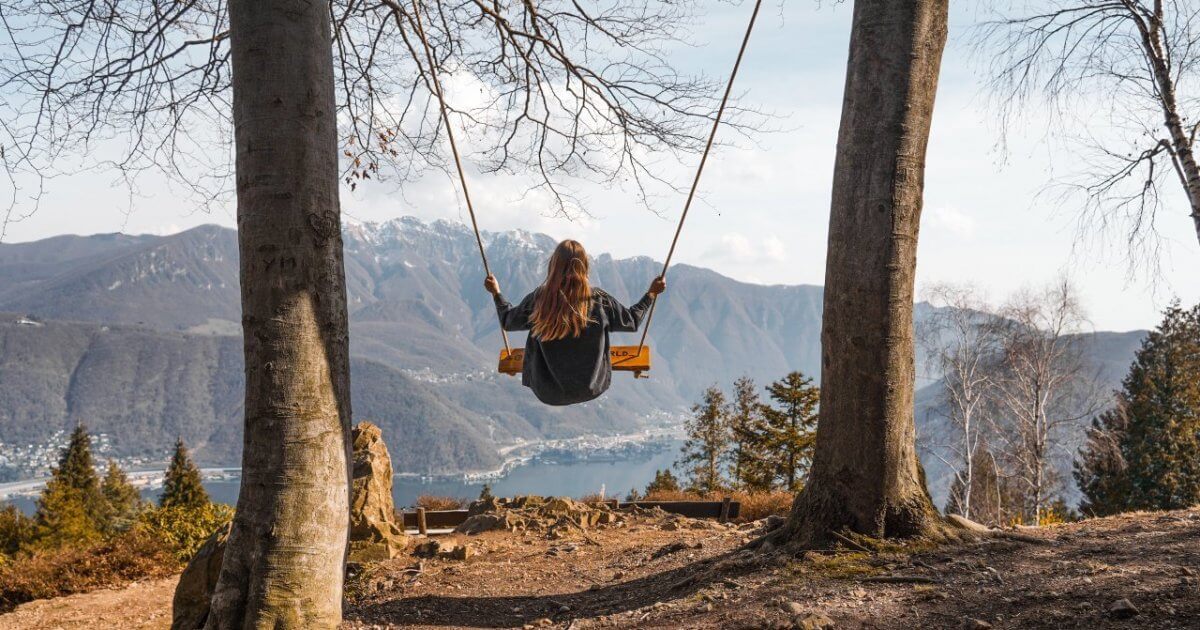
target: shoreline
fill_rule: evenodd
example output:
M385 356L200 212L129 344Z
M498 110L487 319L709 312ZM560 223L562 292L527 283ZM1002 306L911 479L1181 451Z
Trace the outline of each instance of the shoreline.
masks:
M539 460L549 454L560 453L577 461L588 461L588 454L610 453L621 450L637 451L668 444L679 439L680 434L677 428L648 430L637 433L608 436L584 436L573 438L528 441L497 447L498 454L506 457L500 466L492 470L439 473L424 473L402 472L393 474L394 479L415 480L423 482L435 482L450 481L473 484L504 479L515 470ZM37 496L49 481L50 476L0 483L0 501ZM161 486L166 471L165 467L126 471L131 484L140 490L151 489ZM241 466L200 467L201 478L206 481L238 479L241 475ZM635 453L631 452L612 461L620 461Z

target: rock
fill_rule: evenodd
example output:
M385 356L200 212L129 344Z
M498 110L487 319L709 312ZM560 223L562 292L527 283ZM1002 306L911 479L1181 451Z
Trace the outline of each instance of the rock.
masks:
M407 547L407 538L401 526L396 523L392 494L393 472L391 461L379 427L369 422L362 422L353 429L353 465L350 512L350 559L357 561L374 561L391 559Z
M474 548L469 545L456 545L448 554L449 557L456 560L466 560L476 555Z
M465 521L456 528L454 532L475 535L485 532L501 530L513 531L525 528L525 521L518 516L505 510L500 512L490 513L483 513L468 517Z
M414 550L414 554L420 557L427 557L431 558L437 556L444 551L442 544L439 540L434 539L417 545Z
M484 514L498 512L501 508L501 499L494 497L488 497L486 498L474 501L468 507L468 517Z
M1111 603L1108 608L1108 612L1109 616L1115 619L1129 619L1140 614L1140 610L1128 599L1122 598Z
M835 624L831 618L821 613L812 613L795 620L794 627L800 630L831 630L835 628Z
M796 602L792 601L788 601L781 604L780 607L784 612L794 617L804 614L805 610L803 606Z
M974 618L965 618L961 626L962 630L989 630L993 627L992 624L982 620Z
M682 551L689 549L690 547L686 542L675 542L663 546L651 554L651 560L656 559Z
M192 558L181 575L175 590L172 605L172 630L196 630L203 627L209 612L209 604L219 575L226 543L231 529L231 523L227 523L211 535Z

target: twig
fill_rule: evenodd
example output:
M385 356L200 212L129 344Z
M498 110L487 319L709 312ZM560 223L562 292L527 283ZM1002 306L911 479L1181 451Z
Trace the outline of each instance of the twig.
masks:
M859 551L871 554L875 551L867 547L836 531L832 531L831 534L845 544Z

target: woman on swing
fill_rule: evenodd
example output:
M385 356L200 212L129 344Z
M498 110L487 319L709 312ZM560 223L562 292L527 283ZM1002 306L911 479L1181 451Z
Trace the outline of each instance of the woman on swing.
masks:
M611 381L610 332L636 332L654 298L666 289L664 277L655 278L647 292L636 304L627 308L604 291L590 286L588 258L582 244L573 240L565 240L559 244L550 258L545 281L515 307L504 298L495 276L489 275L485 280L485 287L494 297L501 327L508 331L530 331L525 346L522 383L533 391L539 400L550 405L568 405L596 399L609 388Z

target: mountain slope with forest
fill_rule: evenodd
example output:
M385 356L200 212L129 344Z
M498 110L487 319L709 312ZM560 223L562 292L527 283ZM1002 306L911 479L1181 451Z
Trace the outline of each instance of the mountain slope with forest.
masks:
M649 342L655 355L651 379L637 381L618 373L608 397L571 408L543 407L513 379L494 373L501 342L490 297L481 288L483 272L471 231L459 223L403 218L379 224L352 224L343 229L351 323L353 406L356 419L372 419L382 424L401 471L487 470L498 464L495 445L524 440L629 432L683 413L705 387L747 374L764 384L792 370L818 375L822 288L814 286L766 286L743 283L702 268L676 264L669 273L669 290L660 300ZM218 226L203 226L170 236L126 235L63 236L30 243L0 244L0 313L0 391L0 442L34 443L79 421L113 437L114 452L121 455L165 453L176 435L184 436L204 463L230 465L240 461L242 373L236 232ZM488 257L510 300L515 301L537 285L555 241L546 235L514 231L483 235ZM635 302L660 266L650 258L615 259L603 253L593 260L593 282L624 301ZM1124 366L1132 352L1123 347L1099 351L1096 360ZM24 314L46 323L41 327L14 323ZM616 335L614 343L637 343L635 335ZM511 335L513 345L523 344L523 335Z

